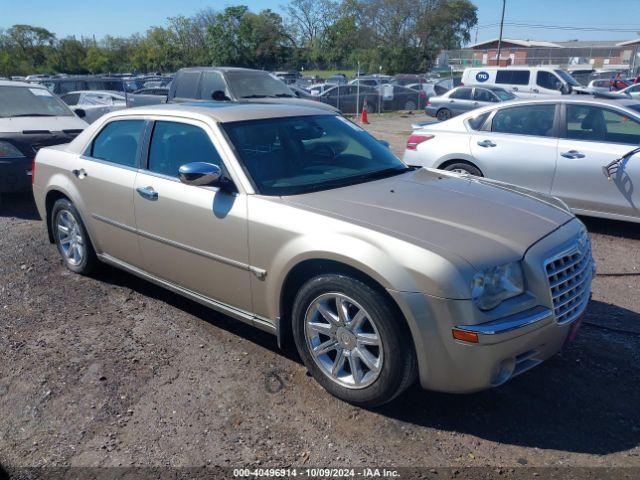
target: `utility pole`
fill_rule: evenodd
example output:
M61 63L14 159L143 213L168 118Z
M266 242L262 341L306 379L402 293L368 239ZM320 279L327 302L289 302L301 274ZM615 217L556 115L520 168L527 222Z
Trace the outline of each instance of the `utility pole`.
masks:
M506 0L503 0L502 12L500 26L500 30L498 43L497 58L497 66L500 66L500 61L502 42L503 30L504 18L505 12Z

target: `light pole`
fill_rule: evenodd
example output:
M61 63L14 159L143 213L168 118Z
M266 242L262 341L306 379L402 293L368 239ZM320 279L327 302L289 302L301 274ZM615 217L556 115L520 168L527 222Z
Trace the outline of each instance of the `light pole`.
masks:
M500 30L498 42L497 59L497 66L500 66L500 61L502 42L503 29L504 19L505 12L506 0L503 0L502 12L500 26Z

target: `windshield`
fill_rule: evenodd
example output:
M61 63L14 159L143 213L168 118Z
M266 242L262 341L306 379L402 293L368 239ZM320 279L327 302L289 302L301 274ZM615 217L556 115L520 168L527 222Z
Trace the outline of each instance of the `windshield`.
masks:
M2 86L0 89L0 117L37 116L72 116L74 115L68 107L58 98L46 89L41 87L35 87L31 88L19 86Z
M294 96L290 89L281 80L273 78L272 76L265 72L237 71L230 71L225 73L229 87L236 97L241 98L269 98L267 97L278 98L292 97Z
M563 70L554 70L555 73L559 76L560 76L563 81L572 86L581 86L581 84L574 79L570 74Z
M390 150L358 126L340 116L320 115L314 116L265 119L222 124L235 149L245 170L260 193L267 195L294 195L344 186L397 174L410 168L392 154Z
M492 89L493 93L498 96L499 99L503 101L512 100L516 98L517 97L513 94L503 89Z

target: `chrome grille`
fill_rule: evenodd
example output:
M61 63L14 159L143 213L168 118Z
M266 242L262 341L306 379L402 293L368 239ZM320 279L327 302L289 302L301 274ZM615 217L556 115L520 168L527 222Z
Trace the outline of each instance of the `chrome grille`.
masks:
M549 283L556 319L559 324L571 322L582 313L589 299L590 293L590 285L593 272L593 264L590 241L587 232L583 231L573 246L567 250L546 260L545 267Z

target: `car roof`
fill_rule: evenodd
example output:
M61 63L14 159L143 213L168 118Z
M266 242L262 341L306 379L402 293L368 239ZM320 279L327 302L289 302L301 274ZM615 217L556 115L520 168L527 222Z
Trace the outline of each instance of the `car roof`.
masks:
M148 115L164 115L187 116L206 116L219 123L273 118L320 115L336 115L333 112L319 108L298 105L224 102L188 102L177 104L165 104L139 107L118 111L109 115L113 117Z
M77 91L73 91L60 95L64 96L72 94L84 94L84 93L104 95L110 95L114 96L123 97L125 96L123 91L100 90L81 90Z
M32 83L20 81L2 80L0 80L0 87L3 86L26 87L24 88L45 88L44 86L38 83Z
M263 73L268 75L271 73L266 71L262 70L251 69L238 67L226 67L222 66L212 67L208 67L186 67L179 70L179 72L197 72L208 71L231 72L235 71L244 72L258 72Z

